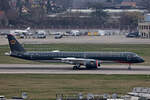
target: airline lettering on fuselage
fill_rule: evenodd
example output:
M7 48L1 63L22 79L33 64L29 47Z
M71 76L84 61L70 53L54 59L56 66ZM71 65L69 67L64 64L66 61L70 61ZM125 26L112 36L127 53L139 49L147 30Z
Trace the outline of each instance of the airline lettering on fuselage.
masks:
M11 40L10 42L11 44L15 44L17 42L15 40Z

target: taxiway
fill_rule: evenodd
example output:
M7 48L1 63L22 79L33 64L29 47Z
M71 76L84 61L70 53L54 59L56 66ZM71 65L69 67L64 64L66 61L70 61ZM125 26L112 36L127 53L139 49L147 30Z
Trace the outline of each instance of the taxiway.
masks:
M121 35L117 35L115 36L78 36L76 37L72 36L64 37L61 39L55 39L55 38L51 36L52 37L48 37L45 39L29 39L31 38L27 39L18 39L20 43L27 44L50 44L57 43L55 44L59 43L58 44L62 43L67 44L65 43L80 44L150 44L150 39L134 38L126 38L126 37L122 35L120 36ZM8 44L8 40L6 38L2 37L0 37L0 45L6 45Z

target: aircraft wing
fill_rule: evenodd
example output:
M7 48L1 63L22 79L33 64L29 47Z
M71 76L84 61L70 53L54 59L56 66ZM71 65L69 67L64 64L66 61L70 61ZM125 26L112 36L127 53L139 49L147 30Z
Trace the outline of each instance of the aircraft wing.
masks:
M60 61L65 63L72 64L78 64L85 65L83 64L87 61L93 62L91 61L97 61L93 59L89 59L79 58L59 58L62 60Z
M86 61L87 62L96 62L98 60L94 59L90 59L78 58L58 58L62 61L61 62L69 64L79 64L84 65ZM115 63L117 62L111 61L106 61L100 60L102 61L98 61L102 64L110 64Z

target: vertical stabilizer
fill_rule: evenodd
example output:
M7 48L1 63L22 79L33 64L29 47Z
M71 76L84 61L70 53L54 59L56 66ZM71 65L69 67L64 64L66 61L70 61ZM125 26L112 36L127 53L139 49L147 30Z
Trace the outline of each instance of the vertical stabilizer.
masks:
M22 46L16 39L13 35L9 34L7 36L10 48L11 52L25 52L25 50Z

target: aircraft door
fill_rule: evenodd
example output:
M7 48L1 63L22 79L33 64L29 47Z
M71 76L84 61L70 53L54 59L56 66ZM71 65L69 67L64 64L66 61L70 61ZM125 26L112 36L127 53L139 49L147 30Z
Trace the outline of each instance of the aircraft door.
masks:
M130 54L128 55L127 56L127 60L130 61L132 57Z
M30 59L33 59L33 54L31 53L30 55Z

